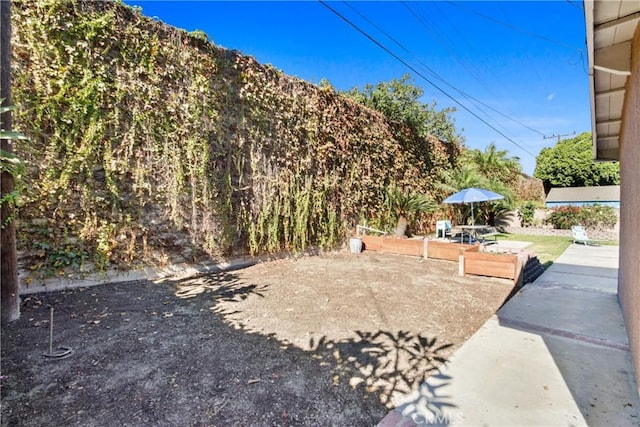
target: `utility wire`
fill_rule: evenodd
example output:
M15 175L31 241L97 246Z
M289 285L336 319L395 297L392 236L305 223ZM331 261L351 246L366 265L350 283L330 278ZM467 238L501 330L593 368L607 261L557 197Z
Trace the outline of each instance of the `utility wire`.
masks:
M488 118L492 118L480 108L476 104L480 104L488 108L506 118L542 136L545 136L545 134L499 111L449 83L441 76L431 68L420 60L402 44L386 32L349 4L343 1L343 3L350 8L362 18L376 29L383 34L404 51L409 54L432 75L446 85L468 99L472 101L480 111L482 111ZM418 20L419 18L411 9L407 7ZM483 83L478 80L481 85ZM501 126L506 131L505 128Z
M418 62L421 65L432 75L440 81L461 95L469 100L484 114L491 120L491 116L481 109L478 105L479 104L491 110L505 118L527 129L544 137L544 133L527 125L521 121L509 116L458 88L449 83L435 71L419 59L402 44L370 20L356 9L346 2L342 2L346 5L376 29L387 37L400 48L412 56L414 61ZM419 16L404 2L402 2L409 11L413 14L416 19L424 25ZM468 71L473 75L464 64L460 64ZM498 124L505 132L509 132L504 127ZM477 77L476 79L482 86L482 83ZM455 53L450 51L454 57Z
M566 2L570 4L572 6L582 11L584 10L583 5L577 4L576 4L571 0L566 0Z
M490 109L501 116L518 124L529 130L530 130L544 137L545 134L529 126L522 122L503 113L465 92L450 84L429 67L418 60L418 62L426 68L441 81L462 95ZM421 24L423 27L427 28L426 24L422 20L419 15L408 6L405 1L401 3L408 9ZM467 67L464 63L458 61L474 78L479 83L484 87L484 85L475 74L470 70ZM452 50L447 49L454 57L458 58Z
M501 112L457 88L449 83L435 71L416 57L411 51L381 28L352 6L347 2L342 2L368 23L388 38L401 49L412 56L414 60L424 67L430 74L460 94L468 99L483 113L490 119L492 118L477 105L480 104L492 110L506 118L542 136L545 136L545 134L536 130L517 120ZM402 2L405 6L414 16L420 22L426 27L426 25L414 11L404 2ZM482 82L462 63L460 62L463 67L471 74L472 74L478 83L484 86ZM451 54L455 57L455 53L449 50ZM506 128L502 127L507 132Z
M419 76L448 98L500 135L525 152L535 158L536 156L511 138L499 130L448 93L441 88L423 74L375 39L332 7L322 0L319 0L319 3L329 10L379 47Z
M442 34L437 30L437 26L433 24L429 25L424 21L429 19L428 18L424 18L412 8L409 5L406 1L402 1L403 6L408 10L426 31L434 35L436 39L438 39L440 43L461 66L487 91L488 89L475 72L468 66L466 62L459 58L453 49L449 47L452 43ZM435 1L433 5L437 4Z
M460 4L449 0L445 2L457 7L458 7L483 18L503 26L531 37L540 39L553 44L573 50L580 52L582 51L581 49L563 42L555 40L550 38L533 32L519 27L510 23L499 20L491 16L481 13L476 10L465 5Z
M507 22L504 22L490 16L481 13L469 7L463 6L456 2L450 1L445 1L452 5L466 10L483 18L529 36L543 40L575 51L579 54L579 58L574 62L569 62L569 64L574 65L581 61L585 75L589 75L586 64L585 53L584 49L573 46L530 31L521 28ZM583 11L583 6L575 4L572 0L566 0L567 3Z
M445 2L468 11L471 13L493 22L529 36L543 40L550 43L576 51L579 55L579 59L574 62L568 62L572 65L582 62L583 67L585 74L589 74L586 66L585 53L584 49L573 46L530 31L506 22L501 21L488 15L483 14L467 6L464 6L456 2L448 0ZM572 0L565 0L571 5L583 11L583 6L575 4Z
M586 62L584 54L584 50L563 42L533 32L519 27L508 22L504 22L491 16L481 13L476 10L453 1L447 0L446 2L453 6L458 7L480 17L501 25L510 29L526 35L532 37L569 49L576 51L580 56L580 58L574 62L568 62L572 65L582 62L582 67L586 75L590 74L586 66ZM582 5L579 5L570 0L565 1L577 9L584 10Z

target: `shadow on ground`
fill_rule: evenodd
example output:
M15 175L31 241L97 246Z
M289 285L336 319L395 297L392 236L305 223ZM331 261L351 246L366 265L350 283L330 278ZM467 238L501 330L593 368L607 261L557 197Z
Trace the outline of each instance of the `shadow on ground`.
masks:
M20 426L63 425L101 426L108 425L149 425L164 426L207 425L244 426L281 425L329 425L372 426L388 413L386 405L394 393L404 393L433 370L432 363L443 362L437 353L448 346L431 339L402 332L357 333L357 339L336 341L322 339L313 343L313 351L305 351L283 343L272 336L253 333L229 326L213 308L221 301L242 301L251 295L262 296L269 291L269 286L247 283L230 271L159 283L142 281L32 295L23 299L21 319L2 327L2 425ZM75 353L65 360L49 360L42 356L48 349L50 307L54 308L53 346L71 347Z
M319 338L310 337L308 348L304 349L312 358L331 368L333 384L345 383L355 390L359 390L363 393L376 396L380 402L388 408L394 408L394 401L400 399L413 391L446 360L441 354L453 345L443 344L432 338L406 331L395 332L382 330L371 332L357 330L353 332L353 338L331 339L325 335ZM238 306L230 305L221 306L221 302L240 302L251 296L264 297L271 285L246 284L237 275L226 271L171 281L176 288L176 295L180 298L192 298L204 294L214 298L215 302L211 309L226 319L242 311L228 308ZM257 333L240 322L235 327L249 333ZM292 344L279 341L284 348L293 348ZM274 333L261 333L274 339L278 339Z
M377 395L381 403L391 408L393 398L401 398L417 388L427 377L436 371L438 366L447 360L438 355L452 344L438 344L436 338L429 338L403 331L395 333L387 331L379 331L375 333L356 331L357 338L337 341L331 341L323 337L317 342L310 343L314 357L332 365L335 379L345 380L354 389Z

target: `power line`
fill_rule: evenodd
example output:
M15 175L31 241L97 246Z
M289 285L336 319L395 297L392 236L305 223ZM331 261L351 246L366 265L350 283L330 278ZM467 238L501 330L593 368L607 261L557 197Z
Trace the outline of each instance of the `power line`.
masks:
M465 97L482 105L507 119L512 121L542 136L545 134L525 124L524 123L505 114L465 92L450 84L429 67L418 60L418 62L430 71L441 81ZM423 27L428 28L427 27L418 14L408 6L406 2L402 2L404 6L408 9L421 24ZM479 83L484 87L484 85L476 75L465 64L460 61L458 61L474 78ZM457 55L449 49L447 49L452 55L457 61ZM383 32L383 34L387 34Z
M447 0L446 3L460 8L469 11L469 12L485 19L534 38L537 38L562 47L576 51L579 55L579 58L574 62L569 61L569 64L573 65L581 62L586 75L589 75L586 64L585 50L577 47L533 32L519 27L510 23L501 21L491 16L481 13L476 10L453 1ZM571 0L566 0L566 2L577 9L584 10L582 5L577 5Z
M506 135L463 104L429 79L416 69L383 45L359 27L323 1L319 2L347 23L382 49L404 65L426 81L439 91L494 131L528 154L535 158L535 155L519 144L510 137ZM461 91L448 83L441 77L427 66L423 64L429 71L446 84L455 90L461 92Z
M561 137L574 135L576 134L575 130L573 133L567 134L560 134L547 136L543 136L544 139L548 139L557 138L557 143L559 143Z
M582 62L583 68L585 70L585 74L588 74L585 63L585 50L577 47L533 32L519 27L510 23L501 21L491 16L486 15L471 8L449 0L445 2L468 11L471 13L490 21L506 27L512 30L529 36L535 38L572 50L579 54L579 58L574 63ZM582 10L581 6L575 4L570 0L565 1L575 7ZM570 61L569 63L573 65Z
M321 4L356 30L390 55L415 73L451 100L497 133L528 154L535 158L536 156L518 143L482 118L477 114L441 88L428 78L393 52L387 48L347 18L334 9L322 0L318 0Z
M421 65L432 75L440 81L461 95L469 100L483 113L491 120L491 116L481 109L477 104L479 104L491 110L505 118L517 124L542 136L545 134L527 125L521 121L507 115L449 83L435 71L419 59L415 55L401 43L382 29L352 6L344 1L343 3L356 13L368 23L388 38L401 49L412 56L414 61L418 62ZM415 18L425 26L418 15L404 2L401 3L413 14ZM468 71L473 75L469 69L464 64L460 64ZM483 83L477 78L475 79L481 84ZM507 132L506 128L498 124L501 127ZM453 56L455 57L455 53L450 51ZM507 136L501 133L502 136L507 137Z
M440 43L463 68L489 93L489 90L470 66L463 60L464 58L458 56L454 50L455 49L450 48L453 44L450 39L447 38L446 35L437 30L437 26L429 20L428 16L423 16L419 13L406 2L401 2L404 6L415 18L427 32L432 34ZM437 2L427 3L432 6L438 6ZM445 14L441 13L443 18L447 19ZM453 27L453 24L449 22L448 26Z
M476 10L465 5L464 6L456 2L451 1L447 0L446 3L453 5L485 19L493 22L508 28L514 31L527 35L531 37L540 39L553 44L573 50L580 52L582 52L582 49L576 47L560 41L555 40L546 36L541 35L525 29L519 27L510 23L501 21L491 16L487 15L477 11Z
M582 11L584 10L583 6L581 5L576 4L571 0L566 0L566 2L570 4L572 6Z
M429 73L446 85L474 103L480 104L488 108L507 119L512 121L542 136L545 134L527 125L522 122L503 113L449 83L435 71L419 59L401 43L361 13L347 2L342 2L367 22L397 45L401 49L412 56L414 60L424 67ZM426 29L426 26L415 12L404 1L403 4ZM465 64L461 63L461 64L480 84L484 86L480 80L467 68ZM455 53L450 51L452 56L456 57ZM486 116L490 118L490 117L487 113L483 111ZM476 107L481 110L476 104Z

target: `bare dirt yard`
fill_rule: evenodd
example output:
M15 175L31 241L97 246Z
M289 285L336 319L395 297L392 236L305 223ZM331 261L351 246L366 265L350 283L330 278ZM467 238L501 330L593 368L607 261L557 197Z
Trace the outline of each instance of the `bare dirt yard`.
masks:
M137 281L23 296L21 319L1 328L2 426L70 425L75 426L295 426L374 426L408 393L430 375L501 306L513 289L511 280L457 275L457 263L365 251L359 255L345 252L264 262L244 269L153 282ZM48 357L51 306L54 310L53 350L68 346L74 353L63 359Z

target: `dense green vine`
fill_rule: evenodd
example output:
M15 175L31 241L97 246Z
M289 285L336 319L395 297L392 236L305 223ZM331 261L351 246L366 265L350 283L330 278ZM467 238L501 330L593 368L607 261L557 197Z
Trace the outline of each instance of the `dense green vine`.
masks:
M138 261L161 261L175 248L185 257L224 256L236 250L258 253L285 250L300 251L313 244L328 248L341 244L349 231L359 220L386 221L389 215L383 205L385 189L390 184L428 194L434 191L433 180L439 170L451 168L448 148L434 138L420 138L405 127L390 124L383 116L323 88L299 81L241 54L216 47L197 34L191 35L142 16L139 12L120 3L60 0L14 1L14 98L20 107L16 120L32 141L20 153L29 163L28 193L21 211L20 241L25 250L47 247L48 251L33 251L32 265L52 266L49 253L74 252L102 267Z

